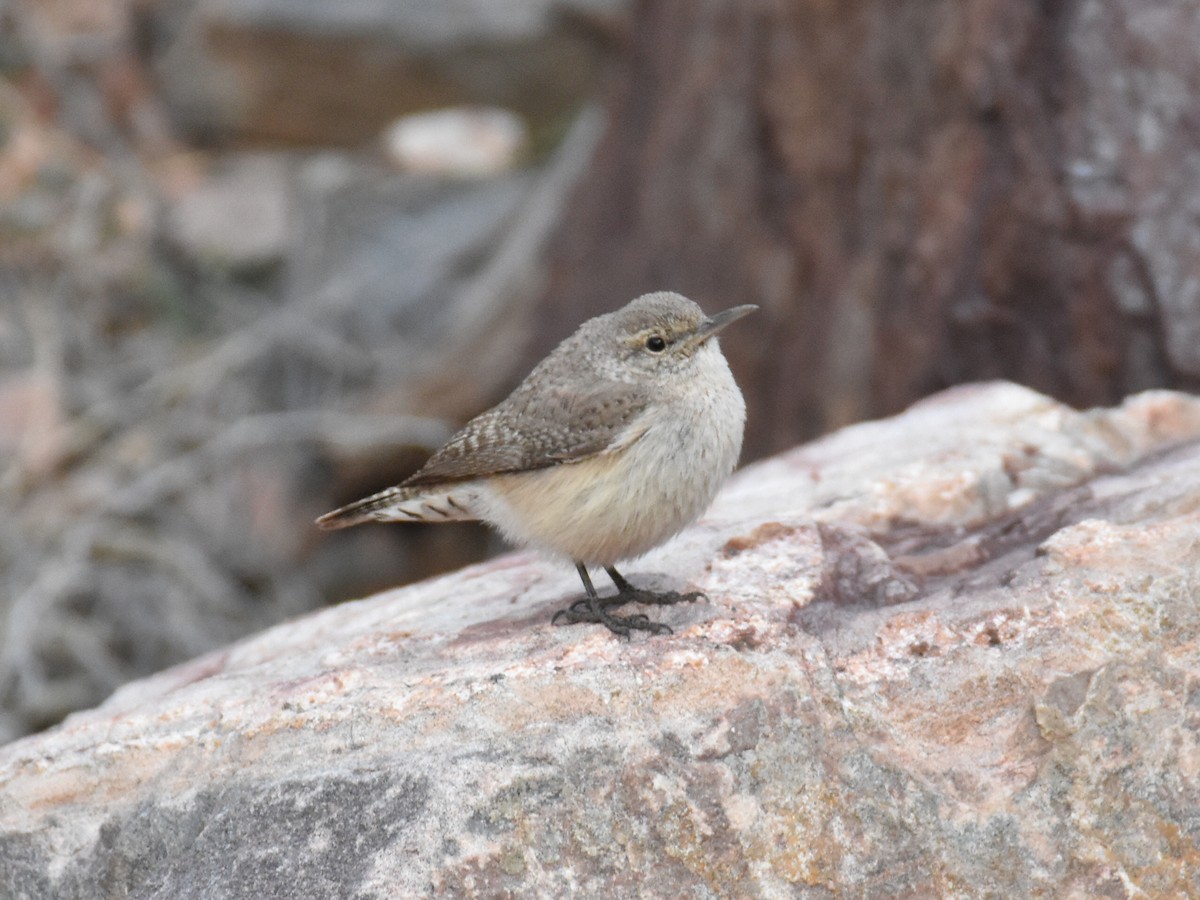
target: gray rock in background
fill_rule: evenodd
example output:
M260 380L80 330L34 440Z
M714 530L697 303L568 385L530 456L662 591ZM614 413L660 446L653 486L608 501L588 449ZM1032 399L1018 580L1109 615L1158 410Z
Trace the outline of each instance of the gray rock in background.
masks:
M520 554L301 619L122 689L102 707L0 750L0 882L16 897L469 897L1186 896L1200 880L1200 724L1197 720L1200 540L1200 400L1176 393L1144 393L1118 408L1080 413L1012 384L952 389L893 419L855 426L744 470L696 527L627 570L636 583L704 590L706 601L651 611L674 627L675 635L623 643L600 627L551 627L548 616L580 592L571 568Z
M169 238L185 255L195 262L237 274L279 265L286 259L293 241L291 218L295 215L293 190L289 182L287 158L279 154L262 153L229 156L219 161L209 176L169 206L165 225Z
M445 332L444 314L453 308L447 294L494 250L537 179L537 173L519 173L478 181L458 181L399 174L372 163L327 153L299 167L295 247L285 294L289 302L300 302L325 294L341 294L336 304L345 310L343 334L367 350L401 337L416 350Z
M375 138L397 115L425 109L473 103L506 106L523 115L538 135L562 128L563 118L593 94L600 67L628 13L627 0L507 0L499 3L476 0L401 2L397 0L304 0L200 0L163 6L152 29L156 72L177 127L188 136L313 145L358 144Z

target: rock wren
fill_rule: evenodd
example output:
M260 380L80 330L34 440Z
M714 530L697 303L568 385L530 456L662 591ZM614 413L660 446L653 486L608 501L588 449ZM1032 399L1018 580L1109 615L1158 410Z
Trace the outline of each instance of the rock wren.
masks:
M614 564L643 555L693 522L706 509L740 457L746 406L716 339L719 330L758 308L744 304L708 318L696 303L676 293L646 293L617 311L591 319L555 348L504 401L468 422L421 469L400 484L320 517L316 524L331 530L367 521L417 521L484 520L512 542L574 561L587 597L555 614L553 621L598 623L625 637L634 629L667 634L671 629L642 615L614 616L607 609L630 602L671 603L699 596L637 590L619 574ZM619 591L615 597L599 599L586 567L604 566Z

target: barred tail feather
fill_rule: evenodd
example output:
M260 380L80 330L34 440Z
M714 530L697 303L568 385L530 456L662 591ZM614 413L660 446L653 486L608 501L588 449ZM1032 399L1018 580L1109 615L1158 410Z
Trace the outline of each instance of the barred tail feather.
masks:
M392 522L435 522L476 520L478 516L473 510L476 499L474 491L464 484L451 487L393 487L330 512L318 518L315 523L323 529L332 530L343 528L369 521Z

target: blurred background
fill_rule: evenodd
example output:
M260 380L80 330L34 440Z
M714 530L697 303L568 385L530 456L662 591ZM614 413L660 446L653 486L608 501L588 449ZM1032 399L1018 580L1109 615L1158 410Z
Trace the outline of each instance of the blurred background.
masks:
M1083 407L1156 386L1195 389L1200 374L1200 1L910 0L777 0L0 0L0 658L0 741L47 726L123 683L307 610L453 568L501 548L479 527L367 526L329 536L311 526L315 515L404 478L463 421L502 397L547 350L582 321L652 289L681 290L710 311L752 301L763 308L722 340L750 407L745 462L862 418L892 413L926 394L961 381L1008 377Z

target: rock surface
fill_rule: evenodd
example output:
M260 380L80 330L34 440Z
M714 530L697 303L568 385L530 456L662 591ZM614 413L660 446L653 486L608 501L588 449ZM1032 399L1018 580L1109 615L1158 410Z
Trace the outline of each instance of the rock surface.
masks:
M402 117L388 128L384 137L389 160L401 170L418 174L458 178L472 178L492 176L513 169L528 138L525 127L519 118L507 110L491 107L460 107Z
M312 145L355 145L375 139L386 124L401 114L461 104L494 104L512 108L535 128L550 128L591 96L605 61L629 15L626 0L421 0L344 0L335 4L313 0L199 0L168 5L156 15L155 69L177 130L192 137L235 136L244 141Z
M295 215L295 203L290 190L286 160L282 156L270 154L246 154L225 159L215 171L171 206L166 218L166 232L183 253L198 262L228 270L253 270L282 263L290 248L291 238L289 222Z
M707 602L649 611L674 627L674 636L622 642L598 627L550 627L549 615L579 593L571 568L520 554L307 617L122 689L101 707L0 750L0 893L14 897L750 896L1183 896L1200 890L1200 400L1171 392L1143 393L1116 409L1076 412L1021 387L1000 383L953 389L888 420L856 426L747 469L733 480L707 517L680 538L627 569L634 582L706 591Z

